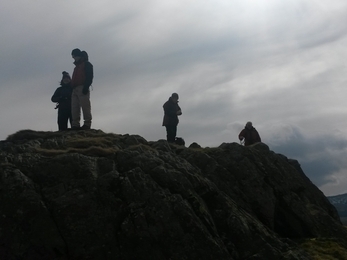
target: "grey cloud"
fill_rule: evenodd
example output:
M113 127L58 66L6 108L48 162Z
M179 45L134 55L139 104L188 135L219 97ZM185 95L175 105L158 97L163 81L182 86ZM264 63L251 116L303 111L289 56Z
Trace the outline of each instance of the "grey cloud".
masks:
M341 139L341 136L332 134L330 135L324 134L311 136L310 133L303 134L301 129L295 127L288 126L276 128L276 131L279 132L277 136L274 130L272 132L272 136L271 140L267 135L269 147L277 153L282 153L288 157L299 161L304 171L314 184L320 187L327 184L335 182L334 174L338 173L347 167L347 164L344 159L347 155L347 138Z

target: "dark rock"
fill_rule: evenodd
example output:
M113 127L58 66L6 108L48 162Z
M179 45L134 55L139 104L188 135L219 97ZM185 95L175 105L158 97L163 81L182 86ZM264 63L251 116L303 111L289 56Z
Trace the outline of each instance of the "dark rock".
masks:
M201 148L201 146L195 142L192 142L194 143L190 144L189 148L197 149Z
M236 144L223 144L218 148L190 149L160 140L156 142L148 142L140 136L107 134L99 130L61 132L38 132L26 130L14 134L0 144L0 259L158 259L311 259L306 253L297 247L295 240L312 237L333 237L345 243L347 239L347 232L340 222L335 209L303 173L298 162L274 153L264 143L246 147Z
M185 146L185 142L183 138L179 137L176 137L175 140L175 144L183 146Z

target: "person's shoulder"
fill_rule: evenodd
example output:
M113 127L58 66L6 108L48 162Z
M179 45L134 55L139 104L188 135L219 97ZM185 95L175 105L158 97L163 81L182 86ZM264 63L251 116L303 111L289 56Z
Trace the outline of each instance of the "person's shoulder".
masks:
M163 106L168 107L166 106L170 106L172 102L169 101L171 100L167 100L164 104Z
M257 132L256 128L253 127L252 130L253 132L258 133L258 130Z

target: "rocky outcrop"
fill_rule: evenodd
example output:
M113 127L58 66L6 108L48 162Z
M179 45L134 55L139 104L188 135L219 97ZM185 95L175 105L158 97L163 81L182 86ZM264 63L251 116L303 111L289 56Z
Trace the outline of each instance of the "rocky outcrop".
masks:
M99 130L60 132L39 132L24 130L10 136L0 143L0 259L34 259L183 259L310 259L309 254L296 246L297 239L316 237L331 237L343 242L347 242L347 231L341 224L336 211L319 189L311 183L302 171L298 162L272 152L264 143L245 148L235 143L226 143L217 148L190 148L169 144L165 141L149 142L140 136L107 134Z

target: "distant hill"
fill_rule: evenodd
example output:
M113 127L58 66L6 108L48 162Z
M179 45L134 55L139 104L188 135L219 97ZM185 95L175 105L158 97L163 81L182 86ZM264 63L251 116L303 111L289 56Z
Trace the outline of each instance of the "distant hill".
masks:
M347 230L341 223L337 210L317 187L305 175L297 161L271 151L267 145L262 143L247 147L234 143L224 143L214 148L188 147L171 144L165 140L149 141L137 135L107 133L93 130L58 132L19 131L0 143L0 260L70 260L74 259L171 260L194 259L205 260L267 260L271 259L292 260L331 259L347 259Z
M342 222L343 222L344 225L347 225L347 193L345 194L338 195L334 196L331 196L327 197L330 202L337 210Z

